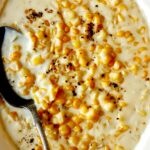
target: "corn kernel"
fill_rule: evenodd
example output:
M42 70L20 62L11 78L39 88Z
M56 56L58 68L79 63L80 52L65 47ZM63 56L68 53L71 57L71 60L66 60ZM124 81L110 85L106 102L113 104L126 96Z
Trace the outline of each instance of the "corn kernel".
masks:
M44 59L40 56L36 56L38 57L33 58L32 63L35 65L39 65L44 63Z
M74 135L69 138L69 143L72 145L77 145L79 143L80 137L76 135Z
M86 128L89 130L93 128L93 124L90 120L89 122L87 122Z
M70 127L67 125L61 125L59 128L59 132L62 136L66 136L70 135L71 131Z
M80 124L83 120L80 116L73 116L72 119L76 124Z
M119 72L112 72L109 74L110 80L111 81L117 83L121 83L125 80L124 79L121 73Z
M91 144L85 141L83 141L80 146L80 150L88 150L89 148L89 144Z
M19 60L21 56L21 52L20 51L16 51L12 53L10 57L10 60L13 61Z
M66 36L66 35L62 37L62 41L66 43L66 42L70 41L70 40L69 36Z
M81 47L81 43L80 40L73 40L72 43L75 48L80 48Z
M117 16L118 22L124 22L125 20L122 14L118 14Z
M84 15L84 19L85 19L89 22L91 22L93 17L92 13L87 13Z
M69 8L71 4L69 3L71 2L64 0L66 1L61 1L61 3L62 7L67 8Z
M121 0L112 0L110 1L112 5L112 6L116 6L121 3Z
M76 147L69 147L69 149L67 150L78 150L78 148Z
M101 24L102 23L102 19L100 15L101 14L96 13L95 15L94 13L93 19L93 23L97 25Z
M105 111L112 112L116 107L116 106L113 102L109 102L105 101L103 104L103 106L102 106Z
M75 121L74 123L72 120L67 123L67 124L70 128L74 128L76 124L75 125Z
M81 100L79 99L74 99L73 102L72 106L74 107L72 108L78 109L79 108L81 104Z
M49 111L50 114L54 115L58 113L59 113L59 108L58 110L57 104L56 106L55 104L51 106L48 111Z
M120 107L123 108L127 106L127 102L123 101L120 101L119 104Z
M116 36L120 37L124 37L125 36L125 32L124 31L120 31L116 33Z
M144 110L138 110L137 113L143 117L146 117L147 116L147 112Z
M82 104L80 107L81 112L84 114L88 112L88 108L86 104Z
M96 112L98 111L92 108L91 107L88 111L87 115L86 113L86 118L89 120L97 121L98 120L100 115L98 114L100 113Z
M125 132L129 129L129 126L127 125L121 125L117 131L116 130L115 136L117 137L124 133Z
M78 125L76 125L73 129L73 131L77 133L82 131L82 128Z
M122 147L124 146L116 145L115 144L114 150L126 150Z

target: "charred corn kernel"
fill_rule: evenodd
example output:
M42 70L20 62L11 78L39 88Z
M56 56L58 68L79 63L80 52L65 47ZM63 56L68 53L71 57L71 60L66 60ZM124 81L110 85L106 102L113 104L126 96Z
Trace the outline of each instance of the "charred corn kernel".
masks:
M83 113L83 114L88 112L88 108L86 104L82 104L80 107L81 113Z
M32 63L32 64L37 65L43 64L44 63L44 59L39 55L39 56L33 58Z
M81 47L81 43L80 40L73 40L72 43L75 48L80 48Z
M13 61L19 60L21 56L21 54L20 50L18 51L13 52L10 56L10 60Z
M69 126L64 124L65 125L61 125L59 128L59 131L60 135L65 136L69 136L71 132L71 130Z
M117 145L115 145L114 150L125 150L123 146Z
M113 82L118 83L122 83L124 80L122 73L118 72L111 72L109 75L110 81Z
M48 110L50 114L54 115L58 113L59 113L59 109L58 109L57 105L53 105L48 109L50 110Z
M80 137L76 135L72 135L69 139L69 143L72 145L77 145L79 143L80 139Z

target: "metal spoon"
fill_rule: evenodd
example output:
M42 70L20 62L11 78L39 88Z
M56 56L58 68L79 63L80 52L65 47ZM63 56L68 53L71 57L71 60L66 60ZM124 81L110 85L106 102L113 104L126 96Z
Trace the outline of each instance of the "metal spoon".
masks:
M37 112L36 107L33 100L31 99L27 100L20 97L16 94L9 83L6 75L2 58L2 47L5 35L6 29L8 28L17 32L18 32L18 30L8 27L0 27L0 93L6 102L11 105L15 107L21 108L25 108L29 110L31 113L32 114L35 125L37 128L40 135L42 141L43 147L44 150L50 150L49 145L48 147L48 142L44 131L42 127L42 124L38 116Z

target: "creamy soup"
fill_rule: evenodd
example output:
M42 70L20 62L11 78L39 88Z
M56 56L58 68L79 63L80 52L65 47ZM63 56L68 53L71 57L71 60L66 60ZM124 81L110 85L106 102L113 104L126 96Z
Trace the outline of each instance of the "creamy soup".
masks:
M8 29L6 33L2 49L3 58L7 75L11 84L20 97L31 98L34 100L50 146L52 150L133 150L139 141L142 134L149 121L150 115L150 46L149 31L146 23L135 1L127 0L54 0L46 0L41 2L40 0L23 0L21 1L13 0L8 2L0 18L1 24L6 24L18 28L22 31L23 35ZM8 132L17 146L22 150L42 150L42 144L38 133L33 124L30 113L26 110L13 108L1 101L1 117ZM11 9L14 13L9 13Z

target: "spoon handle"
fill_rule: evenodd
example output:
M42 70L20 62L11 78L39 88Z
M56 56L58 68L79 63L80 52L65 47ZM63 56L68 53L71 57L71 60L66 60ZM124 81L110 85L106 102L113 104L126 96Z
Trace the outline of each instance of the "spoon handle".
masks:
M46 136L42 126L42 124L39 118L36 108L34 104L32 104L27 107L30 111L32 114L35 125L37 128L41 138L43 146L43 150L50 150Z

